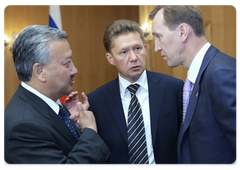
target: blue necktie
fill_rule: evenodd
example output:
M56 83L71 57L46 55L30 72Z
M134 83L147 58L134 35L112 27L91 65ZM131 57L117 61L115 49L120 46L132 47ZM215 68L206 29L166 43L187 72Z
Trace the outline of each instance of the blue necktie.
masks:
M128 86L128 90L129 90L131 95L131 99L128 112L128 124L127 126L128 130L127 135L128 133L128 139L129 163L136 164L148 164L148 157L146 141L144 124L143 117L140 104L135 94L136 94L137 90L138 90L139 86L138 84L136 84Z
M60 110L58 116L60 117L70 130L76 139L79 140L79 136L76 131L76 130L73 125L69 117L68 113L64 107L60 105L59 104Z

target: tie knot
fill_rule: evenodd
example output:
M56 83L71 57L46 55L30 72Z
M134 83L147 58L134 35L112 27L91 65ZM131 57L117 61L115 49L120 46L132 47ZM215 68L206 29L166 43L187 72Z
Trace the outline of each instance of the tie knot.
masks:
M61 115L64 116L62 115L67 116L67 113L63 106L59 104L60 111L59 109L59 115Z
M132 84L130 85L126 88L130 91L131 95L137 94L136 93L140 85L138 84Z

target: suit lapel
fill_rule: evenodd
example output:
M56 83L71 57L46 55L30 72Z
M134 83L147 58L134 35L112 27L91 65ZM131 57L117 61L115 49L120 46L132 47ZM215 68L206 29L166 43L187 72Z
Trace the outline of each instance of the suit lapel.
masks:
M20 96L34 107L40 114L51 122L52 126L64 136L68 141L74 145L77 141L75 137L73 136L71 132L65 124L50 107L40 98L34 94L30 92L24 88L20 85L18 89L17 93L20 93Z
M147 71L148 86L149 92L149 99L150 115L151 125L152 141L154 146L156 138L157 130L158 120L161 113L162 106L165 93L165 86L164 86L160 83L161 79L160 77L155 77L152 72Z
M187 110L185 119L184 124L181 124L181 126L179 136L179 142L181 141L183 136L185 132L189 126L192 120L195 110L196 106L200 93L200 85L202 77L204 73L204 72L209 64L213 58L213 57L220 51L213 46L210 46L210 47L206 53L205 55L201 66L196 80L194 86L194 87L189 100L189 104Z
M110 110L110 112L112 116L115 121L115 122L119 129L123 138L127 145L127 129L126 122L123 109L120 93L119 86L119 81L117 77L112 83L106 90L106 92L105 101L108 106Z

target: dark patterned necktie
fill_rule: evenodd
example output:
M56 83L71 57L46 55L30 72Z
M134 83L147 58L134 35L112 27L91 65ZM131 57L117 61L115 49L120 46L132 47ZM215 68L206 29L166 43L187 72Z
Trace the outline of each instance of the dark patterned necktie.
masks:
M138 84L136 84L128 86L128 90L130 91L131 97L128 113L128 124L127 126L128 130L127 135L128 133L128 139L129 163L136 164L148 164L148 157L146 141L144 124L143 117L140 104L135 94L136 94L137 90L138 90L139 86Z
M79 140L79 136L76 131L76 130L73 125L69 117L68 113L64 107L60 105L59 106L60 108L58 116L60 117L70 130L76 139Z

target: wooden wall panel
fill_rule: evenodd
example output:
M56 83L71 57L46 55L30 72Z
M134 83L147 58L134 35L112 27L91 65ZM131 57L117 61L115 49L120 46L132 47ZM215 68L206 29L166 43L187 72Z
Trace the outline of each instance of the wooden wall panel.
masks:
M75 79L74 90L81 92L89 93L104 84L116 78L118 74L116 68L110 65L105 57L105 50L103 44L103 36L105 28L113 21L119 19L130 19L139 22L138 11L138 6L61 6L62 24L63 30L67 32L68 36L68 41L73 52L73 61L78 71ZM19 35L19 32L28 25L38 24L43 25L48 25L49 6L7 6L4 12L4 34L6 34L10 37L14 31ZM19 83L12 59L11 52L5 49L4 57L5 67L5 78L4 76L5 85L4 89L5 95L5 107L18 87Z

